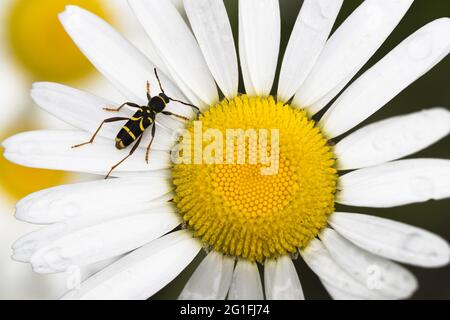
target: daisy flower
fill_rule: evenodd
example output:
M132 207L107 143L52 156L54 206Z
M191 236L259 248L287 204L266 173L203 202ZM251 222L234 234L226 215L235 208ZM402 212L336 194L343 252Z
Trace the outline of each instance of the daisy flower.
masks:
M202 130L216 129L223 133L230 128L279 129L278 174L262 175L260 165L172 163L173 131L184 126L183 122L163 115L157 117L155 140L148 165L144 160L151 134L147 130L136 153L113 172L114 179L60 186L34 193L18 202L16 216L19 220L47 226L18 240L13 246L15 260L30 263L36 273L60 273L74 266L84 266L110 259L116 260L65 295L63 299L147 299L170 282L188 266L203 248L208 252L179 295L181 299L304 299L303 289L292 260L300 256L319 278L334 299L398 299L410 297L417 287L416 278L399 263L429 268L448 265L450 255L449 245L444 239L422 229L369 215L335 211L335 203L351 206L383 208L449 197L450 161L438 159L418 159L398 160L425 148L447 135L450 129L450 114L445 108L435 108L374 123L345 136L348 131L364 121L445 57L450 51L450 19L444 18L432 21L410 36L340 93L388 37L412 4L412 0L366 0L329 36L343 1L331 0L305 0L293 30L282 64L277 96L271 96L279 54L281 26L278 0L239 0L239 56L246 94L238 93L239 70L237 52L226 10L221 0L183 0L187 22L171 2L158 0L130 0L129 4L146 32L156 57L151 60L98 17L78 7L70 6L59 17L65 29L84 54L106 78L110 80L127 100L146 106L145 84L148 80L155 96L159 87L153 71L155 67L160 71L161 81L168 96L199 106ZM103 175L130 151L114 149L114 138L123 124L111 124L103 128L92 145L74 149L69 146L88 140L101 122L112 115L102 108L123 104L55 83L35 83L31 94L38 105L78 129L67 131L44 130L19 134L4 141L5 157L21 165ZM172 101L167 109L195 120L195 114L187 107ZM336 97L335 101L317 122L312 118ZM123 109L114 115L130 117L134 110ZM187 133L195 130L195 121L187 123ZM258 268L264 268L264 287ZM331 139L342 138L334 147Z

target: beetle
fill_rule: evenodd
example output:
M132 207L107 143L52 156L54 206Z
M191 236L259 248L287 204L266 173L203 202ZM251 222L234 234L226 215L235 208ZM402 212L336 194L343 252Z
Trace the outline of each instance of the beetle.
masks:
M104 179L109 177L113 171L133 154L140 145L144 132L151 127L151 140L146 151L146 162L149 163L149 154L151 146L155 137L156 130L155 121L158 114L176 117L183 120L189 121L189 119L183 116L164 110L170 101L177 102L190 107L200 114L199 108L194 105L174 99L166 95L161 83L159 76L155 67L154 72L156 77L161 91L158 95L152 97L150 93L150 84L147 80L146 90L147 94L148 104L143 106L130 102L126 102L117 108L103 108L104 110L112 112L118 112L126 106L137 109L136 113L131 118L123 117L115 117L104 119L89 141L87 142L72 146L72 148L78 148L93 143L96 137L104 124L122 121L127 121L118 133L115 139L115 147L120 150L125 149L133 143L135 143L127 156L119 162L113 166Z

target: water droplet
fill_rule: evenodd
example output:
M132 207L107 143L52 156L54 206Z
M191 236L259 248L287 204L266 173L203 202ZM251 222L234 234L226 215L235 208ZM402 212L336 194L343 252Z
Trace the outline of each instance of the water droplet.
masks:
M417 251L418 245L418 243L420 243L421 238L420 234L419 234L415 232L408 233L405 237L401 247L405 252L413 252Z

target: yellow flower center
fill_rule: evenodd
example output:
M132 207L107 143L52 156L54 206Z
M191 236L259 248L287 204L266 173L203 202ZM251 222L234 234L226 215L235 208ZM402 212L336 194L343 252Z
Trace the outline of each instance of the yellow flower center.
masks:
M62 81L76 80L89 74L93 68L67 35L58 19L58 14L64 10L65 5L71 4L80 6L103 17L108 16L100 0L18 0L11 6L7 19L7 36L13 55L28 73L37 80Z
M307 117L306 112L276 101L271 97L267 98L240 96L230 101L226 100L211 108L200 116L199 121L190 123L180 145L191 146L192 156L183 149L173 169L173 182L175 186L175 202L188 227L209 247L225 254L260 262L304 248L326 225L328 217L334 210L334 197L336 189L337 173L331 148L315 123ZM199 123L201 122L201 132L206 136L213 129L219 132L229 142L215 145L224 151L212 152L215 157L214 161L195 162ZM243 140L229 140L230 129L245 132ZM208 139L203 139L201 146L205 152L210 146ZM271 162L253 161L265 158L276 159ZM259 138L256 143L250 143L251 138ZM272 137L271 132L277 132L278 138ZM276 171L263 171L275 166ZM266 134L245 134L249 132ZM186 139L187 135L195 138ZM191 162L185 160L191 157Z

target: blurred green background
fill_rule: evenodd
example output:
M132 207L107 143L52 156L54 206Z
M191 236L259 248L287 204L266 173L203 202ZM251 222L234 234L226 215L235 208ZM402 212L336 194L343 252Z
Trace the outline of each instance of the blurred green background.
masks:
M23 232L22 226L12 220L14 202L23 195L41 188L47 185L58 184L62 181L75 181L76 177L27 169L26 171L1 161L0 167L0 298L56 298L60 293L53 284L46 283L42 278L27 278L31 270L28 266L9 262L9 249L11 242ZM409 113L436 106L450 106L450 58L448 57L435 68L404 91L362 125L389 117ZM338 210L371 214L400 221L429 230L442 236L450 242L450 199L388 209L348 208L338 206ZM361 72L369 68L409 35L430 21L445 16L450 16L450 0L416 0L411 8L400 24ZM9 114L5 113L6 108L20 108L22 112L16 113L10 124L4 125L0 120L0 138L25 129L54 126L51 120L42 121L41 116L37 116L30 110L37 110L28 96L28 90L33 80L59 80L28 73L22 65L16 69L24 73L22 83L25 89L20 93L27 98L14 105L5 101L0 106L0 118L10 118ZM450 299L450 266L439 269L425 269L408 267L419 278L419 288L413 299ZM134 22L131 14L123 6L126 0L98 0L104 4L104 14L112 24L129 37L135 30L127 27ZM293 27L302 4L302 0L281 0L282 34L281 55L282 57ZM328 295L315 275L298 259L296 265L307 299L329 299ZM62 80L66 84L104 94L108 92L100 79L95 78L92 71L83 75L77 75L76 79L71 79L70 75ZM200 255L193 264L189 267L173 282L152 299L176 298L200 259ZM443 140L413 157L434 157L450 159L450 137ZM13 64L21 65L5 35L6 29L5 16L2 15L0 34L4 34L0 43L0 54L7 50ZM237 47L238 23L237 0L225 0L235 36ZM344 4L336 23L335 28L363 1L359 0L344 0ZM87 0L24 0L53 5L60 11L63 5ZM46 39L52 41L60 40L63 45L68 39L57 34L54 39ZM45 20L36 20L36 29L44 29ZM5 274L5 266L21 272ZM1 236L6 232L18 231L6 239ZM5 3L14 3L16 0L0 0L0 6ZM34 115L21 122L22 114ZM120 3L119 7L107 7L113 3ZM35 186L24 181L39 181ZM4 66L0 64L0 72L5 73ZM101 86L101 93L94 90ZM81 63L76 57L74 64ZM2 221L2 215L8 218ZM55 16L53 23L57 23Z
M363 123L360 127L369 123L394 116L410 113L435 106L450 107L450 57L446 57L440 64L405 90L376 114ZM450 242L450 199L387 209L359 208L352 208L338 205L336 210L343 211L371 214L403 222L426 229L441 236ZM384 44L361 71L359 75L373 65L409 35L427 23L438 18L450 15L450 0L416 0L401 22ZM419 288L412 299L450 299L450 266L438 269L429 269L407 267L416 275L419 281ZM330 298L318 279L309 269L300 258L295 262L305 295L307 299L326 299ZM290 35L303 1L299 0L281 0L282 34L281 55L285 51ZM419 153L412 155L411 158L428 158L432 157L450 159L450 137L447 137L431 147ZM194 264L179 277L179 281L175 281L168 287L163 290L153 298L160 299L172 297L174 292L179 292L194 269ZM337 20L334 29L341 24L363 0L345 0ZM238 0L225 0L236 40L238 33Z

